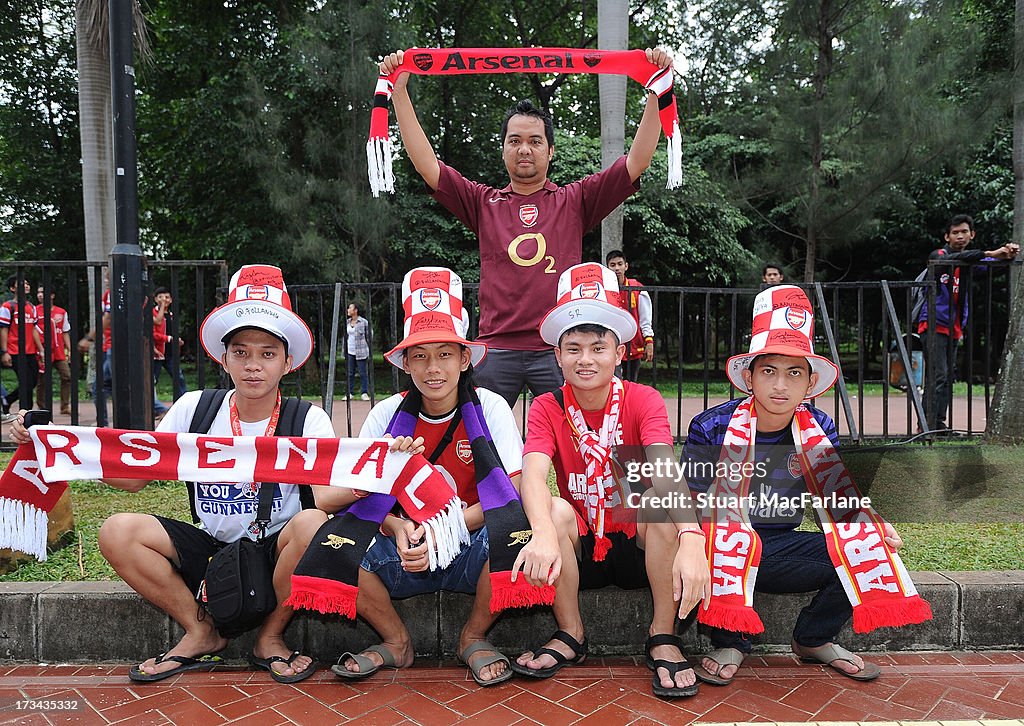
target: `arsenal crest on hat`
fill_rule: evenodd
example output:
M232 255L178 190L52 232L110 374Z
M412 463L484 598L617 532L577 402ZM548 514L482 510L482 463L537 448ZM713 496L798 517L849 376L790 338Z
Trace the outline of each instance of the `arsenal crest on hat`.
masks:
M753 359L760 355L779 355L805 358L809 361L812 373L817 373L817 381L807 394L808 399L819 396L833 386L838 377L838 369L830 360L814 354L812 344L814 324L813 310L805 292L799 286L781 285L769 288L758 294L754 300L752 332L749 352L731 357L726 364L727 376L734 386L746 393L751 393L743 378L743 371L747 370Z
M433 343L453 342L466 347L471 351L471 364L476 365L485 357L487 349L485 344L467 341L466 334L468 327L468 313L462 305L462 278L449 269L440 267L420 267L407 272L403 281L404 339L385 355L386 359L398 368L403 368L404 350L412 346Z
M292 370L296 370L307 361L312 351L313 343L312 335L306 323L294 312L284 283L281 269L273 265L257 264L243 266L233 275L229 284L228 301L211 312L203 322L200 331L200 340L208 355L220 363L226 349L226 342L233 333L244 328L256 328L267 332L284 341L292 358Z
M559 278L557 304L543 319L540 326L542 340L556 347L563 333L570 328L583 324L594 324L602 326L614 332L623 344L635 337L637 330L636 322L630 313L619 306L619 287L614 273L602 265L592 262L573 266L563 272Z

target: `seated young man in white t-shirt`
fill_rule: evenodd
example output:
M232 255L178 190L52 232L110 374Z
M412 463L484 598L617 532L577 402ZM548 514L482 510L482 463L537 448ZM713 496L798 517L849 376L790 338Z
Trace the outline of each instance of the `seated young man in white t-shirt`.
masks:
M128 676L135 681L157 681L187 670L208 669L221 660L215 655L228 644L209 616L201 617L196 598L202 587L209 559L224 545L246 536L255 519L258 487L247 484L195 485L192 505L200 520L200 526L145 513L117 513L106 519L99 532L99 547L116 572L139 594L172 617L186 631L180 641L165 653L132 667ZM256 265L243 267L232 280L229 302L213 311L202 324L201 337L206 352L221 363L234 384L234 391L225 396L207 433L216 435L272 436L281 407L279 384L284 375L305 363L313 347L309 329L291 310L279 268ZM278 604L259 629L249 661L270 672L275 681L290 683L304 679L316 671L314 660L286 647L283 635L294 611L282 605L290 593L292 571L327 515L315 508L301 510L299 486L275 484L271 520L262 539L274 563L274 586ZM158 425L158 432L187 432L203 391L193 391L179 398ZM325 411L312 406L306 414L301 436L325 438L337 436ZM282 304L271 303L265 289L275 284L245 285L249 275L265 283L268 277L277 280ZM114 487L135 493L151 482L147 480L105 480ZM21 421L12 428L12 437L20 443L30 440ZM250 286L257 297L246 299Z
M615 378L614 372L637 328L631 315L614 304L619 291L613 272L596 263L584 263L564 272L559 282L559 303L541 322L541 336L552 345L566 384L559 390L536 398L529 410L522 480L524 499L544 497L549 467L554 466L560 498L551 499L552 517L557 527L570 535L558 543L564 551L553 612L560 629L543 648L521 655L512 667L519 674L547 678L566 665L582 661L587 652L577 590L614 585L629 589L651 586L655 614L648 630L646 653L654 694L664 697L693 696L697 691L696 678L681 651L681 640L675 635L676 617L685 617L709 591L709 575L702 533L692 509L660 513L644 520L634 508L643 491L631 492L619 467L629 468L629 464L673 460L672 437L663 399L655 389ZM688 503L686 484L653 477L658 493L675 491ZM550 547L551 531L534 530L540 551Z
M414 654L409 632L391 601L442 590L475 594L472 611L461 632L457 651L479 685L496 685L512 677L509 660L484 638L499 614L491 612L490 546L478 482L485 474L478 471L463 411L474 390L486 431L512 486L517 488L522 462L522 440L511 409L502 397L486 389L472 388L472 366L486 355L485 344L467 341L461 311L461 278L445 268L418 268L407 273L405 284L406 337L385 357L410 375L413 386L409 393L392 396L374 406L360 432L360 438L386 437L396 416L415 415L413 436L397 436L393 448L424 454L466 505L462 513L471 540L449 565L431 571L428 566L428 546L423 527L397 512L386 515L380 532L363 558L359 574L356 610L378 633L383 641L356 654L344 654L332 669L340 678L363 679L383 668L403 668L412 665ZM350 504L359 493L337 489L318 504L332 512ZM517 576L535 584L542 584L525 571ZM544 584L551 584L548 570L544 571Z

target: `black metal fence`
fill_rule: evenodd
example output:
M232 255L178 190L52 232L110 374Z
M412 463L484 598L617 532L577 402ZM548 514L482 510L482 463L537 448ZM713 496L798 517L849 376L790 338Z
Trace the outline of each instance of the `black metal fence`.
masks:
M941 283L948 265L935 264L932 280L823 283L805 286L816 312L815 351L837 362L842 374L835 389L814 402L834 416L844 439L910 438L934 428L926 423L925 405L935 391L927 373L937 354L956 364L958 375L947 382L951 400L948 426L972 435L983 431L1011 311L1011 279L1020 263L985 266L962 265L958 281L952 273ZM724 378L727 358L748 351L752 301L760 288L646 287L653 303L656 344L655 363L643 365L640 381L656 386L663 393L677 438L684 438L690 418L704 408L739 395ZM335 399L347 395L345 308L358 301L371 327L371 364L367 368L371 403L408 385L405 375L383 360L383 354L402 338L401 284L395 283L338 283L329 285L289 285L294 310L308 322L314 335L314 355L303 369L286 377L282 387L290 394L320 397L327 411L335 410ZM194 386L201 387L222 383L220 368L206 357L199 344L198 327L207 313L223 300L228 272L223 262L185 261L148 263L152 285L169 287L174 301L169 336L184 339L184 347L169 346L172 369L183 364L192 372ZM99 294L89 308L89 286L102 290L104 264L77 262L24 262L7 264L18 277L17 291L23 278L44 288L44 302L54 291L56 305L65 301L71 328L73 381L78 382L86 366L76 344L88 330L103 329ZM916 291L934 318L940 284L946 284L949 296L970 296L970 316L961 345L948 338L945 350L926 350L927 335L919 335L913 316ZM344 435L358 434L358 420L350 400L341 407L344 424L335 416L335 428ZM47 356L40 379L43 402L52 408L52 367ZM477 320L477 284L463 286L474 335ZM71 423L81 422L77 384L71 404ZM102 368L102 352L98 344L90 350ZM95 404L104 405L101 385ZM5 382L14 382L8 369ZM524 394L523 421L528 403Z

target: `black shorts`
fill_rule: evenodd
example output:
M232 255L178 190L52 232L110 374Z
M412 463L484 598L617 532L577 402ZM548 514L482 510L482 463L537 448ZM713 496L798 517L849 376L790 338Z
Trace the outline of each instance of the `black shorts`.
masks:
M613 532L606 535L613 545L602 562L594 562L593 557L595 537L591 531L580 537L580 560L579 564L580 590L595 589L613 585L623 589L637 589L649 587L644 550L639 547L635 537L629 537L623 532Z
M171 562L175 570L179 573L192 594L198 599L209 562L213 555L227 544L216 539L206 531L190 523L154 515L167 533L177 553L178 564ZM270 561L272 568L276 562L277 557L276 548L280 530L264 538L263 549Z

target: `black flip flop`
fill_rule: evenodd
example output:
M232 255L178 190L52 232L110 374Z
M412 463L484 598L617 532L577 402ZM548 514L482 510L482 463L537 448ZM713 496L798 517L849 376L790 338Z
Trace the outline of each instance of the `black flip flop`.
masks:
M658 668L666 669L670 678L674 680L676 674L682 671L693 670L687 661L676 662L652 658L651 652L654 647L665 645L676 646L682 654L682 639L678 636L670 634L657 634L648 637L645 647L646 653L646 666L653 671L652 682L652 688L654 695L664 698L671 698L688 697L696 695L699 689L699 683L695 682L692 686L667 688L663 687L657 673Z
M193 657L174 655L168 656L163 652L155 658L154 663L158 664L169 661L179 663L179 666L166 671L150 674L146 673L138 666L133 666L129 671L129 678L136 682L153 682L163 680L186 671L201 670L208 670L224 662L222 658L214 652Z
M314 658L307 668L290 676L277 673L272 667L274 663L282 663L291 666L295 659L302 654L298 651L293 651L288 658L277 656L273 656L264 659L256 657L254 654L250 653L248 659L251 665L258 668L267 670L275 682L286 684L299 682L313 675L317 668L317 662Z
M557 640L569 646L573 652L573 656L569 657L554 649L543 647L533 651L534 659L542 655L549 655L556 660L554 665L546 668L538 669L532 669L512 661L511 668L517 674L540 679L545 679L553 676L565 666L579 664L585 660L588 654L588 646L585 636L582 643L563 630L557 630L548 640Z

